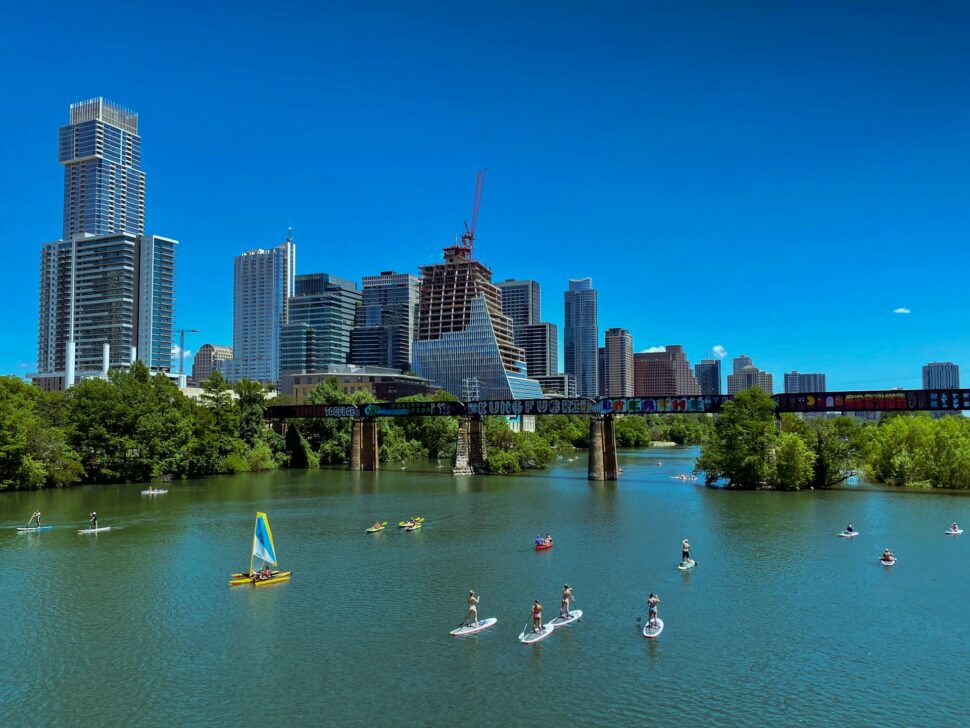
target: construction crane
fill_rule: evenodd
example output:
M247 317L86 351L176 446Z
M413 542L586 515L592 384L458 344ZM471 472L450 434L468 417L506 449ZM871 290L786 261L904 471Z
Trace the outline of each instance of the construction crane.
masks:
M467 250L470 259L475 238L475 234L480 203L487 170L482 169L477 171L472 215L470 227L467 220L465 222L465 229L461 236L461 247Z
M183 329L185 328L176 330L179 335L179 377L183 376L184 372L184 361L185 357L184 355L185 349L184 345L185 341L185 335L188 333L199 333L200 331L196 329Z

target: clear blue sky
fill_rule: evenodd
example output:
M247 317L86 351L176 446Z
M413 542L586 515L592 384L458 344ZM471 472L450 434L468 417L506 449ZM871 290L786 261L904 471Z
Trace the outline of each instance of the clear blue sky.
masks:
M147 186L148 232L178 238L177 324L203 330L190 343L231 343L232 257L243 250L279 244L292 224L300 272L324 271L351 278L386 270L409 271L438 258L469 212L475 169L489 168L479 224L478 254L498 279L529 276L541 281L544 318L560 324L567 278L591 275L600 294L599 326L631 329L636 349L681 342L694 362L721 344L731 356L745 352L777 377L792 369L827 372L830 388L918 386L922 363L949 359L970 368L967 223L970 204L970 5L964 2L558 2L523 3L312 3L305 6L242 2L211 4L16 3L5 8L0 63L5 88L0 103L2 149L0 297L5 311L0 371L20 374L35 368L39 245L61 235L63 174L56 157L56 135L74 101L102 95L139 112Z

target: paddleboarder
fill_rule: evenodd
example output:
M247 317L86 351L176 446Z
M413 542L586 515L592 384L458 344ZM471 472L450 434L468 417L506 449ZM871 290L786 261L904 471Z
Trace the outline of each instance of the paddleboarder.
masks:
M950 528L951 532L956 532L960 530L958 525L957 522L953 522ZM39 520L38 518L38 526L40 525ZM35 515L39 515L39 513Z
M463 626L467 627L476 625L478 621L477 605L479 604L480 599L473 590L470 590L468 597L468 611L464 621Z
M532 609L532 617L533 625L532 630L535 634L542 630L542 606L538 600L535 600Z
M894 561L895 557L890 549L886 548L883 553L881 557L883 561Z
M560 618L569 619L570 615L569 610L570 604L572 597L572 589L568 584L564 584L561 602Z
M92 512L89 517L90 523L92 529L98 529L98 517L96 512Z
M687 563L690 559L690 555L691 547L687 539L682 540L682 563Z
M41 527L41 512L36 511L32 514L31 518L28 522L27 527L29 528L34 521L36 521L36 527L39 528Z
M660 598L654 593L650 593L648 597L648 626L655 627L657 624L658 610L658 606L660 602Z
M855 532L853 525L851 523L847 525L846 529L846 533L851 534Z

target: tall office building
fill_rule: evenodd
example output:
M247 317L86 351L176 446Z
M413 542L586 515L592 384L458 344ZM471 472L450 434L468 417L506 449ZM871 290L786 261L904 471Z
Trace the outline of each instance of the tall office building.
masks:
M733 360L733 373L727 376L727 395L734 395L743 390L753 387L759 387L769 394L773 394L773 375L763 371L753 365L753 360L745 355L741 355Z
M314 373L327 365L347 363L355 315L361 299L361 293L354 282L324 273L296 275L294 295L289 298L286 323L283 328L281 350L281 374Z
M826 378L824 373L801 373L794 371L789 373L784 373L784 392L792 394L826 392Z
M564 325L563 329L564 351L564 372L573 375L576 379L578 396L598 396L599 390L597 301L597 293L592 286L592 278L571 279L568 284L568 289L564 294Z
M225 362L231 360L233 347L206 343L201 346L196 353L193 362L190 380L193 385L200 386L210 377L213 372L220 368L220 362Z
M701 360L694 368L695 377L699 386L701 395L720 395L722 391L721 384L721 361L716 359L710 360Z
M960 388L959 366L951 362L932 362L922 367L922 389L956 389Z
M70 106L70 124L59 130L59 159L65 170L63 219L65 239L43 244L41 251L38 342L38 371L32 378L47 389L70 387L77 378L103 375L109 368L128 368L136 358L155 372L170 372L174 326L176 240L144 234L145 173L140 170L140 138L137 133L137 115L101 98Z
M406 371L411 369L411 347L417 331L418 308L420 299L420 279L413 275L387 271L375 276L367 276L362 279L361 303L357 308L350 340L350 362L362 366L386 367Z
M558 343L557 328L555 324L546 322L540 322L516 328L516 344L523 349L528 375L531 378L554 375L558 370Z
M634 374L633 337L625 328L611 328L606 331L605 338L605 397L634 397Z
M472 259L470 251L460 244L444 249L444 263L421 266L422 278L419 308L418 334L412 348L413 367L418 374L450 392L461 400L543 398L539 383L527 377L523 350L514 344L511 319L503 313L501 292L491 281L491 271L479 261Z
M642 352L634 355L634 396L643 397L697 396L702 392L682 346L678 345L667 345L662 352Z
M64 199L63 236L66 241L82 233L100 236L118 233L143 234L145 213L145 174L141 169L141 139L138 133L138 114L102 98L96 98L70 105L70 123L59 130L59 161L64 167Z
M495 285L501 291L503 312L511 319L513 330L517 332L520 328L540 322L540 287L537 281L508 279Z
M234 261L233 338L233 358L225 364L226 378L233 382L248 379L271 385L279 384L281 373L280 349L283 325L286 321L288 306L295 287L296 246L288 234L287 241L272 249L254 249L237 256Z

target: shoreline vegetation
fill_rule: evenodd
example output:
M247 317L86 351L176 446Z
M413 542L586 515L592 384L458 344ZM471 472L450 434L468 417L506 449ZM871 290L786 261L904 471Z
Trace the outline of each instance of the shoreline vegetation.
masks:
M112 371L106 379L84 380L68 391L45 392L12 376L0 377L0 490L64 487L76 484L166 481L224 474L345 464L348 460L351 424L350 419L312 419L292 421L284 436L266 426L263 416L266 388L247 379L231 386L219 372L205 382L200 400L188 399L167 376L153 376L138 362L128 371ZM877 483L913 487L970 488L970 420L958 416L884 415L878 423L863 423L851 417L804 419L791 415L775 416L773 400L758 388L742 392L715 417L700 415L632 415L616 417L615 429L618 448L647 448L658 444L701 445L697 468L708 484L737 489L830 489L860 471ZM548 467L554 460L588 447L589 427L586 416L565 415L536 418L536 432L512 432L501 417L485 417L487 473L503 475ZM379 418L380 461L391 464L434 459L452 463L459 420L453 417ZM331 378L312 392L307 402L323 404L363 404L376 400L367 393L344 394ZM416 396L401 401L454 400L447 392L428 397Z

